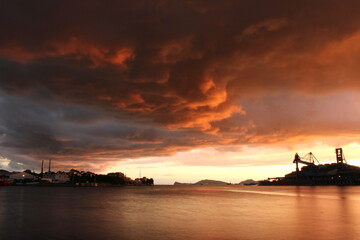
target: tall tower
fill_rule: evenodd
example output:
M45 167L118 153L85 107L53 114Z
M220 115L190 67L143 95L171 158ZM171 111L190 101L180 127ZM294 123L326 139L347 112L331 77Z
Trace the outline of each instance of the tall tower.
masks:
M345 159L343 153L342 148L336 148L336 159L338 164L342 164L343 163Z

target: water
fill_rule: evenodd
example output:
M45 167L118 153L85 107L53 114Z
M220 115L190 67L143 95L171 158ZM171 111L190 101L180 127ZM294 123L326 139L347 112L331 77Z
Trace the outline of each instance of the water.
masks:
M261 239L360 239L360 187L338 187L332 186L310 187L274 186L164 186L142 187L89 188L45 187L0 187L0 239L102 239L148 239L194 240Z

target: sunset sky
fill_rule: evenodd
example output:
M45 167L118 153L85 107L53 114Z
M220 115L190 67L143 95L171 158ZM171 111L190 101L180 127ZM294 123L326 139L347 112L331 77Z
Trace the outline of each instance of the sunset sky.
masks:
M360 165L360 1L313 0L309 1L267 0L187 1L138 0L134 1L1 1L0 14L0 168L12 171L28 169L40 170L41 160L53 158L53 170L68 170L73 168L101 173L120 171L133 178L141 174L155 179L155 183L194 182L205 178L234 182L249 178L258 179L281 176L293 170L292 160L297 151L301 157L311 150L321 163L335 161L334 147L343 147L348 163Z

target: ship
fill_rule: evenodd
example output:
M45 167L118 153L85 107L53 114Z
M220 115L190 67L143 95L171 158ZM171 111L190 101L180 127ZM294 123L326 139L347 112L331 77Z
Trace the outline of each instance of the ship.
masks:
M283 177L269 178L266 180L259 181L259 185L283 185L306 186L331 185L347 186L352 185L360 185L360 167L355 166L347 164L342 148L335 148L336 158L336 163L324 164L320 164L316 157L311 152L301 158L296 152L293 162L296 166L296 170L288 174ZM306 165L299 169L300 164Z

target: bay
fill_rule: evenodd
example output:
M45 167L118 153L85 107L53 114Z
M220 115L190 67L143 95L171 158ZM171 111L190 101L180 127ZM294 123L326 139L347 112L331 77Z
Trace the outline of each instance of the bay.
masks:
M70 187L0 187L0 239L147 239L152 240L171 239L209 239L213 240L250 239L360 239L360 187L354 186L345 187L329 186L251 186L230 185L226 186L175 186L78 188Z

